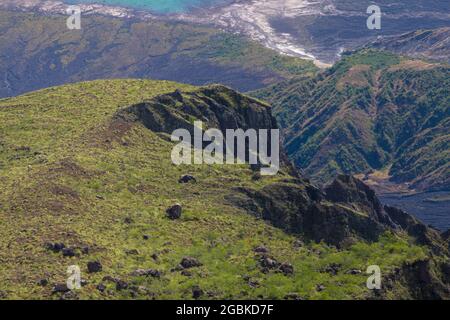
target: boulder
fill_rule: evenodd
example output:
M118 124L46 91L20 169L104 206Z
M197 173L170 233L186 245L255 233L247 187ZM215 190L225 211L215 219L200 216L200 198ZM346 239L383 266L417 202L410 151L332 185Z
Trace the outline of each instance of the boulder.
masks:
M320 284L316 286L316 291L320 292L326 289L326 287L324 285Z
M53 294L58 293L65 293L70 291L70 290L65 283L59 283L61 284L57 284L53 287L52 292Z
M182 213L182 207L181 205L177 203L166 210L167 217L172 220L175 220L180 218Z
M194 286L192 289L192 297L195 299L199 299L204 293L202 289L198 286Z
M155 278L159 278L161 276L161 272L159 270L151 269L137 269L131 274L134 276L150 276Z
M103 284L101 283L97 285L96 288L98 291L103 292L106 290L106 286Z
M299 294L295 293L289 293L283 298L286 300L295 300L297 301L304 300Z
M66 248L62 249L62 255L65 257L74 257L75 255L75 250L72 248Z
M282 274L288 275L292 275L294 273L294 269L293 266L289 263L282 263L280 267L280 271L284 273Z
M128 287L128 283L122 280L118 279L117 278L116 285L116 290L120 291L122 290L126 290Z
M88 272L90 273L94 273L102 271L102 264L98 261L91 261L87 263Z
M362 271L357 269L351 269L345 272L347 274L353 275L357 275L362 274Z
M58 252L62 251L65 247L66 246L62 243L51 243L47 242L45 245L45 247L46 249L54 252Z
M263 256L260 261L261 265L263 268L272 269L277 269L280 265L280 263L273 258L271 258L267 256Z
M38 285L43 287L47 286L49 282L48 281L47 279L40 279L37 283Z
M324 269L324 272L329 273L331 275L337 275L337 274L340 270L342 266L341 264L340 264L333 263L329 265Z
M180 183L185 183L183 184L193 182L195 183L197 181L195 177L191 175L184 175L180 177L179 182Z
M256 247L255 247L253 251L256 253L262 253L260 254L268 253L269 251L265 246L261 245Z
M180 263L180 265L183 269L187 269L197 267L203 266L202 265L196 258L190 257L183 257Z

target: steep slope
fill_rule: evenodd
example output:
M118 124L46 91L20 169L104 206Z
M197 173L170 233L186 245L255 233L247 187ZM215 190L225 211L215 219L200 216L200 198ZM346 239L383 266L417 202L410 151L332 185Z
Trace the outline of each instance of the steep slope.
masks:
M450 69L447 65L435 64L400 57L390 53L370 50L363 50L344 58L331 69L313 78L308 77L286 82L255 93L257 97L270 101L274 104L274 113L285 127L285 147L292 160L308 174L323 182L328 181L339 173L354 174L364 174L378 171L391 181L416 190L450 190L450 149L449 140L450 116L449 75Z
M366 45L367 48L371 48L379 50L385 50L415 58L421 58L435 60L450 63L450 27L444 27L446 28L441 28L425 30L419 30L407 33L397 36L381 37L375 41Z
M342 177L323 192L296 174L285 161L278 176L263 177L249 165L173 165L170 156L174 144L168 138L175 121L188 127L196 118L215 125L263 128L276 128L268 105L221 86L199 88L168 82L136 80L114 80L89 82L47 89L0 101L1 180L0 199L0 292L2 298L79 298L124 299L259 298L355 299L377 298L448 298L449 280L443 271L448 269L448 253L441 236L405 213L381 206L371 190L354 178ZM381 267L387 286L376 294L366 288L365 268L375 264ZM69 265L79 265L85 282L80 290L63 292ZM166 217L166 209L179 202L182 207L181 218L173 220ZM180 183L180 175L193 175L196 182ZM419 288L413 279L427 278L427 284Z
M288 1L293 8L289 8L281 14L275 15L269 20L275 34L284 35L290 42L298 45L317 58L324 62L333 63L340 60L342 51L358 48L380 36L386 37L395 36L420 29L431 29L450 26L450 9L447 1L437 0L410 0L406 1L398 0L322 0L318 1L307 1L314 9L296 13L295 9L297 1ZM368 30L367 25L368 16L367 11L370 5L376 5L380 8L382 16L381 21L381 29ZM274 1L275 6L279 3Z
M259 88L304 72L314 72L316 69L312 62L281 55L258 44L236 35L226 34L215 28L159 19L145 21L129 18L117 18L87 14L82 16L82 30L69 30L66 26L67 16L56 14L49 15L26 12L19 12L0 10L0 97L12 96L25 92L50 86L79 81L108 78L149 78L179 81L199 85L214 83L222 83L243 91Z

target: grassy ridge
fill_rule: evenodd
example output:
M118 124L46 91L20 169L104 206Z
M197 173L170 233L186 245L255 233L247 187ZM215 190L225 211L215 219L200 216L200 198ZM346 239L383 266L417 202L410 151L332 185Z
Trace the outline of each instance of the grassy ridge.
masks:
M89 282L75 295L80 298L116 299L121 298L192 298L192 288L199 285L204 292L203 298L283 298L290 293L311 299L338 299L365 298L372 294L365 286L366 276L346 274L351 269L365 270L368 265L379 264L386 274L408 262L424 259L428 254L427 248L414 245L407 235L386 233L377 243L359 242L343 251L323 243L298 243L297 239L227 203L224 198L234 193L237 186L259 189L271 183L289 178L286 174L255 180L249 166L213 166L207 165L176 167L171 163L170 154L173 145L163 137L138 124L131 126L115 126L112 117L119 108L177 89L190 92L194 87L174 83L143 80L115 80L88 82L47 89L15 98L0 100L1 141L0 240L0 291L5 298L59 298L51 293L53 284L65 282L67 266L75 264L81 266L82 278ZM274 272L262 273L253 249L263 243L278 261L292 263L295 273L289 276ZM184 256L195 256L204 266L192 269L190 277L173 270ZM67 257L44 249L45 242L61 242L76 249L77 257ZM173 222L165 217L165 208L179 201L185 208L181 219ZM133 276L133 270L151 268L163 272L160 278ZM127 289L119 290L110 282L101 280L105 276L119 277L130 285ZM94 260L100 261L104 267L101 273L87 274L86 263ZM388 296L409 296L407 288L400 283L388 292ZM179 176L186 173L195 174L198 183L186 185L178 183ZM336 276L324 271L332 262L342 265ZM49 285L42 287L36 283L41 279L48 279ZM102 282L107 288L103 294L95 287ZM325 286L324 290L316 290L319 285ZM87 245L89 253L82 252Z

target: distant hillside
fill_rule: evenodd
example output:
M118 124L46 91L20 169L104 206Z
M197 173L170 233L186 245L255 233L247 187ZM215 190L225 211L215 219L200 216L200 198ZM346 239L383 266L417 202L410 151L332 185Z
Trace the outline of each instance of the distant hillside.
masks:
M224 33L215 28L186 23L157 20L142 21L90 15L83 16L81 30L69 30L66 26L67 16L12 12L1 10L0 15L0 97L11 96L33 90L66 83L104 78L147 78L172 80L199 85L214 83L221 83L243 91L259 88L296 75L317 70L312 62L281 55L258 44L239 36Z
M398 36L382 37L371 43L365 46L368 48L372 48L382 50L387 50L399 54L405 55L416 58L423 58L450 63L450 27L442 28L427 30L419 30Z
M259 98L266 99L274 104L274 113L285 128L285 147L292 160L309 175L323 182L330 180L339 173L354 174L364 174L379 171L378 175L383 175L391 181L416 190L450 190L450 94L450 70L449 66L402 58L391 53L363 50L353 55L345 57L332 68L316 77L307 77L282 83L256 93Z
M0 101L0 254L0 299L283 299L375 299L386 298L436 299L449 298L450 281L446 275L450 267L446 238L400 210L382 206L372 190L354 178L342 176L322 191L302 178L285 161L278 176L262 177L256 168L247 164L230 166L216 165L174 166L170 157L173 146L169 136L174 127L191 129L193 120L202 120L212 127L233 129L237 127L275 129L277 125L266 104L219 85L198 88L171 82L140 80L112 80L88 82L51 88ZM369 265L380 265L383 277L383 288L375 292L367 289L365 271ZM79 265L83 281L81 290L69 291L65 286L69 265ZM181 216L168 209L178 203L181 207Z
M395 36L420 29L432 29L444 27L450 27L450 8L447 0L323 0L310 2L320 8L319 12L305 13L296 15L287 10L285 15L274 16L270 21L271 25L278 34L289 34L301 47L322 61L333 63L339 60L342 51L355 49L375 40L379 36L387 37ZM379 5L382 14L381 23L381 29L369 30L366 25L368 17L367 10L370 5ZM293 7L296 2L292 0Z

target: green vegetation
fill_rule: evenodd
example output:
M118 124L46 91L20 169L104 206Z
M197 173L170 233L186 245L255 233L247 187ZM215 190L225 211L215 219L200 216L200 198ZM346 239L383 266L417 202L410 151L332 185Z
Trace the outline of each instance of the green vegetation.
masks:
M254 93L259 98L264 99L274 104L274 114L285 129L285 146L291 159L309 175L321 182L328 181L340 173L351 174L363 174L376 170L383 171L388 167L391 180L397 183L408 183L411 188L419 190L448 190L450 186L450 148L449 141L450 113L449 76L450 68L446 65L404 58L390 53L366 49L346 56L332 68L314 77L306 77L290 80Z
M67 266L79 265L87 284L75 294L80 298L117 299L122 298L174 298L191 299L193 286L200 286L204 293L203 298L283 298L291 292L308 299L358 299L370 297L373 293L366 289L364 272L368 265L379 264L385 274L408 263L424 259L429 256L429 248L416 245L412 238L403 233L387 232L376 242L359 241L344 249L305 240L301 245L293 235L289 235L226 201L227 197L237 193L236 186L258 189L291 177L286 174L256 179L248 165L236 166L197 165L176 167L171 163L170 154L173 145L161 134L153 132L139 123L130 124L113 121L114 113L127 106L178 89L187 94L197 88L176 83L144 80L111 80L87 82L42 90L14 98L0 100L1 189L0 200L0 291L4 297L36 299L59 298L59 294L51 295L53 284L65 283ZM274 272L262 273L253 248L264 244L278 261L291 263L295 271L292 276ZM204 266L190 269L190 277L174 270L185 255L197 258ZM45 248L47 242L61 242L77 251L75 257L64 257ZM174 221L166 218L165 210L177 201L183 205L182 218ZM157 269L162 273L160 278L131 275L135 269ZM408 298L409 290L400 283L388 292L388 296ZM128 283L128 289L119 290L110 282L101 280L106 276L117 277ZM88 274L86 268L87 261L100 260L103 272ZM194 175L198 183L178 184L179 177L187 173ZM336 275L323 271L333 262L341 267ZM352 269L362 270L363 274L351 275L346 272ZM49 280L47 287L37 285L40 278ZM95 287L100 283L107 285L103 294ZM230 101L234 101L231 96L224 96ZM82 252L87 245L89 252Z
M256 89L304 73L315 73L317 69L312 62L292 57L287 57L238 35L229 35L217 29L210 27L172 21L155 20L141 21L134 19L122 19L103 16L83 16L82 30L70 30L66 28L66 16L13 12L1 10L0 15L0 70L4 70L1 75L4 85L0 86L0 97L10 96L54 85L89 80L108 78L146 78L171 80L199 85L214 83L221 83L243 91Z

